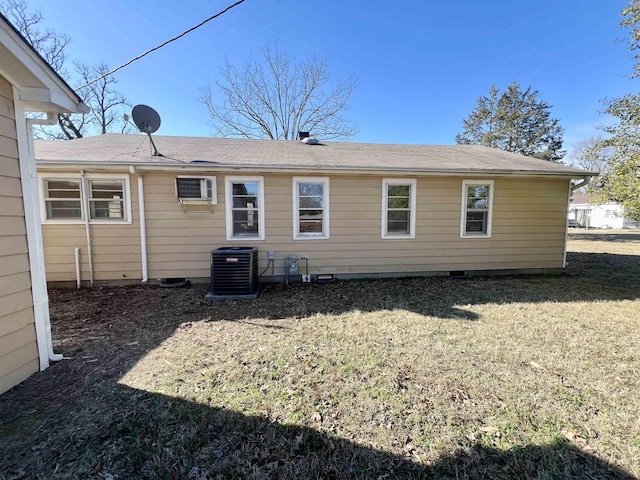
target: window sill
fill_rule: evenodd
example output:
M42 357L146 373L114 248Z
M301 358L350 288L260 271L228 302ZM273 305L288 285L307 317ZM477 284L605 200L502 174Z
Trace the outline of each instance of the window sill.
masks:
M300 240L328 240L330 237L327 235L321 235L295 236L295 234L293 238L295 241Z
M405 234L407 235L383 235L382 234L381 239L386 240L408 240L415 239L415 235Z
M180 198L179 201L182 205L214 205L214 201L207 199L194 199Z
M226 240L228 241L237 242L264 241L266 237L262 236L258 237L259 236L244 236L242 237L227 237Z
M85 220L61 220L49 219L41 221L42 225L85 225ZM122 225L132 224L132 220L90 220L89 223L91 225L111 225L115 224Z
M475 239L479 238L482 239L486 239L491 238L491 235L489 234L480 234L476 235L470 234L464 234L460 235L461 240L462 239Z

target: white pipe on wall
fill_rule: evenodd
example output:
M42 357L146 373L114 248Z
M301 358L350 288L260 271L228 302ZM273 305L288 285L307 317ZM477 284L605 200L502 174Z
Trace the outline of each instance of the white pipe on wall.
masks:
M62 355L54 353L52 344L48 297L44 259L44 246L41 227L40 205L33 139L32 124L55 124L58 116L54 113L48 113L46 119L28 119L20 98L20 92L14 85L13 92L15 117L22 192L29 257L29 265L34 318L40 370L46 369L51 361L58 361L63 359Z
M81 279L80 258L80 248L76 246L75 251L75 263L76 271L77 289L81 289Z
M88 188L84 170L81 170L81 187L82 193L85 224L86 239L90 278L90 285L92 289L94 286L94 273L92 253L92 247L90 227L90 212Z
M137 175L138 185L139 222L140 226L141 265L142 273L142 283L148 283L148 269L147 248L146 225L143 176L137 171L132 164L129 168L129 170L132 175Z

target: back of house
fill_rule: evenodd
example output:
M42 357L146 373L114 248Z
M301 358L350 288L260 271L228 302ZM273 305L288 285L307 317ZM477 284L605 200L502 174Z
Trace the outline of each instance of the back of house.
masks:
M558 164L473 145L444 146L341 143L306 144L302 142L216 138L154 137L160 155L156 155L145 136L109 134L65 142L36 142L47 277L52 282L120 282L174 278L209 281L211 250L232 246L257 247L262 280L281 281L289 274L293 259L299 275L332 275L339 278L424 275L470 272L545 272L563 269L565 258L567 214L571 180L588 177L590 173Z

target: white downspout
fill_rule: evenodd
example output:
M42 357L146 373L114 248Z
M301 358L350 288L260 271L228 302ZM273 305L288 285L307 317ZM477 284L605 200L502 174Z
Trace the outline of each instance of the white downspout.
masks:
M148 270L146 224L143 176L136 171L134 166L132 164L129 168L131 175L137 175L138 185L139 222L140 226L141 263L142 273L142 283L144 284L148 283Z
M87 249L87 253L89 266L90 280L90 287L94 288L94 270L92 254L92 247L90 227L90 209L88 195L88 189L84 170L81 170L81 185L83 204Z
M563 268L567 268L567 261L568 239L569 217L569 209L571 205L571 198L573 190L571 183L571 178L569 181L569 185L567 201L567 215L565 227L565 235L563 255Z
M13 92L18 152L28 248L34 318L40 370L46 369L51 361L59 361L63 359L62 355L54 353L52 342L45 268L43 239L42 235L38 183L33 142L32 125L37 124L56 124L58 115L49 112L46 119L27 119L20 97L20 91L14 86Z
M75 255L76 278L77 285L77 289L81 289L81 278L80 257L80 248L76 247L74 251Z

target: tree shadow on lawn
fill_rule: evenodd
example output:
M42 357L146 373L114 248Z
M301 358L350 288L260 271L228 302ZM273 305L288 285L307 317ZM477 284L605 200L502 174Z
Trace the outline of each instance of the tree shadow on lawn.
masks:
M281 425L259 416L249 416L223 408L217 408L159 394L133 389L108 379L77 382L76 389L65 398L53 392L47 404L28 392L45 388L50 384L39 375L0 398L0 411L3 421L0 431L0 479L45 478L129 479L138 478L187 479L207 480L217 478L291 479L295 478L356 479L382 478L503 479L519 478L524 479L559 478L623 479L632 478L631 474L594 456L561 437L549 445L529 445L502 450L483 443L461 440L460 449L428 465L415 458L410 439L398 439L397 454L354 443L310 426ZM61 381L63 385L69 383L69 372L57 372L67 375ZM7 409L2 406L20 405L20 409Z
M55 349L72 357L33 377L0 398L0 478L113 478L186 478L195 467L209 471L207 478L630 478L630 474L605 462L565 440L542 446L524 445L506 451L493 447L490 438L475 443L461 437L456 444L462 449L426 466L413 457L409 439L399 438L393 453L354 443L323 430L322 420L305 419L302 426L283 425L266 418L246 415L220 406L198 404L179 398L133 389L117 382L142 356L160 345L184 323L204 320L235 320L263 324L259 319L307 318L315 314L339 314L355 311L406 310L445 319L458 318L474 319L463 306L484 303L581 301L637 299L640 292L640 258L635 256L570 253L568 276L487 277L464 280L439 277L338 283L321 287L297 286L266 286L257 301L211 303L203 299L207 288L171 289L136 287L52 292L52 320L59 342Z
M480 317L466 306L491 304L558 302L580 302L634 300L640 297L640 256L607 254L568 253L568 269L561 275L527 275L489 276L460 279L440 277L340 281L329 285L317 286L306 284L281 285L264 284L257 300L209 302L203 299L209 287L201 285L188 290L168 292L163 300L168 304L173 303L172 298L179 298L177 303L184 306L180 313L188 315L190 320L206 318L213 320L248 321L259 318L273 320L288 318L307 318L317 314L339 315L351 312L406 311L437 318L477 321Z
M183 289L164 289L142 286L85 290L55 290L51 292L54 338L61 342L57 347L64 352L74 348L75 341L88 337L99 337L105 333L124 336L132 329L144 330L157 346L182 324L201 321L240 321L274 329L286 328L277 323L267 324L258 320L304 319L319 315L338 315L356 312L388 312L392 314L406 312L443 319L478 320L480 316L471 310L473 305L494 304L555 302L563 303L632 300L640 299L640 256L584 253L568 253L568 267L563 275L534 275L481 277L466 279L439 277L346 281L317 287L306 284L282 285L267 284L262 286L260 296L255 300L210 302L204 299L209 286L198 285Z
M640 243L640 232L636 233L635 231L632 233L608 232L598 231L593 233L570 232L568 237L572 240L597 241L602 241L618 243Z

